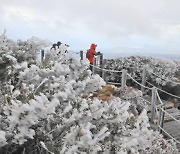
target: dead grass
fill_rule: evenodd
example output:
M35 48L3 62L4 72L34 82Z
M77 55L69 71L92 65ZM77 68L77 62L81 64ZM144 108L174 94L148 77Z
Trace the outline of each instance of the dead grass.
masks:
M112 96L116 94L116 90L115 86L107 84L107 86L106 84L103 88L102 86L102 89L97 92L97 96L99 100L106 101L110 100L112 97Z

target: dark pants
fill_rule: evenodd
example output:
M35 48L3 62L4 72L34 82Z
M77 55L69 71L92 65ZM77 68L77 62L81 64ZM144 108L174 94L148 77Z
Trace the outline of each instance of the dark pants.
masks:
M92 65L94 64L90 64L90 70L92 71L93 70L93 66Z

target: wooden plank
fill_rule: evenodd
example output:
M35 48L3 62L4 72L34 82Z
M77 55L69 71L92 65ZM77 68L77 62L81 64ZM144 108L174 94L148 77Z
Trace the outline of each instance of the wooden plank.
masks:
M173 132L167 131L171 136L178 140L180 139L180 133L178 132Z
M164 119L164 123L168 122L175 121L172 117L168 117ZM176 117L176 119L180 119L180 117Z
M167 123L164 123L164 130L165 129L168 131L176 131L177 130L180 134L180 130L179 132L180 129L180 126L174 125L176 124L169 125L165 125Z
M165 114L164 120L165 122L174 121L175 121L173 118L168 115L166 116ZM171 115L178 120L180 119L180 115Z
M180 125L178 126L174 124L168 125L165 123L164 124L164 129L168 132L173 132L174 130L174 132L178 131L180 133L179 129L180 131Z
M175 137L177 138L176 139L180 142L180 135Z
M165 119L172 119L170 120L175 121L175 120L171 117L172 115L175 119L179 120L180 116L179 114L171 114L171 116L170 115L165 115Z
M174 121L174 119L171 116L172 116L178 120L180 119L180 110L177 109L177 108L171 108L171 109L167 109L166 112L168 112L170 115L167 114L167 113L165 113L165 117L164 119L166 123L167 121ZM171 116L170 115L171 115Z
M176 133L167 131L168 130L164 130L174 138L177 140L179 140L180 135L177 131ZM168 136L166 133L165 134Z
M168 126L172 126L170 127L175 126L177 130L178 126L180 129L180 123L175 121L170 121L172 122L168 122L164 123L164 127Z
M165 110L169 113L173 113L176 112L180 114L180 110L179 110L176 108L173 108Z
M178 139L180 136L180 132L179 131L171 130L164 129L164 130L174 137L176 136Z
M173 107L176 105L174 103L163 100L161 101L165 104L167 104L165 106L167 110L171 108L174 108L171 110L168 111L170 112L175 112L175 109L177 112L178 109ZM151 96L145 95L147 96L143 96L143 100L144 99L149 102L151 103ZM151 105L148 105L147 110L147 112L151 112ZM157 107L159 105L161 105L159 101L157 99L156 103Z
M172 116L177 116L180 115L180 113L179 112L172 112L172 113L169 113L169 112L167 113L165 112L165 116L169 116L172 115ZM169 113L169 114L168 113ZM169 115L170 114L170 115Z
M173 112L171 113L167 112L171 115L166 114L168 113L165 113L165 116L171 116L169 115L175 116L176 116L180 115L180 113L178 112Z
M180 136L174 136L174 135L168 132L169 134L179 142L180 142L180 139L179 138ZM179 146L179 147L177 147L180 152L180 145L176 142L176 145ZM163 134L169 138L170 138L167 134L163 132Z
M167 122L173 121L175 120L171 117L168 117L164 119L165 124ZM180 117L175 118L178 119L180 119Z

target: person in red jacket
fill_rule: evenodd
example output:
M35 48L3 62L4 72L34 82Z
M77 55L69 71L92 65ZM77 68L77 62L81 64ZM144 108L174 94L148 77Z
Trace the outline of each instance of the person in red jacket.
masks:
M94 55L96 55L96 49L97 45L93 43L92 43L89 50L87 50L86 57L89 61L91 65L92 64L93 64L94 59Z

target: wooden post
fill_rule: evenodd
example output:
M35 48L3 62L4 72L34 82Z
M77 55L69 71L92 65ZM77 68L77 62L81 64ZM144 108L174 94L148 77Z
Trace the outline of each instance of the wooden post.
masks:
M127 72L124 68L122 71L121 85L122 89L123 88L126 86L126 82Z
M160 129L163 128L164 122L164 120L165 112L161 110L164 109L165 111L165 107L162 107L162 109L160 108L159 120L158 123L160 127L162 128L159 128L158 129L159 133L162 133L162 129Z
M141 88L142 93L144 94L145 88L143 86L145 86L146 82L146 67L143 67L142 78L142 85L143 85Z
M105 73L104 68L106 61L106 59L102 59L102 68L101 66L102 70L102 77L105 81Z
M93 60L92 73L95 74L95 67L93 66L96 66L96 58L95 56Z
M44 50L41 50L41 63L43 63L44 57Z
M81 49L80 54L80 59L83 60L83 51Z
M101 68L103 64L104 66L103 61L104 63L103 59L103 55L104 54L100 53L100 66Z
M151 123L153 124L154 123L155 115L156 99L156 87L153 87L152 90L151 105Z

